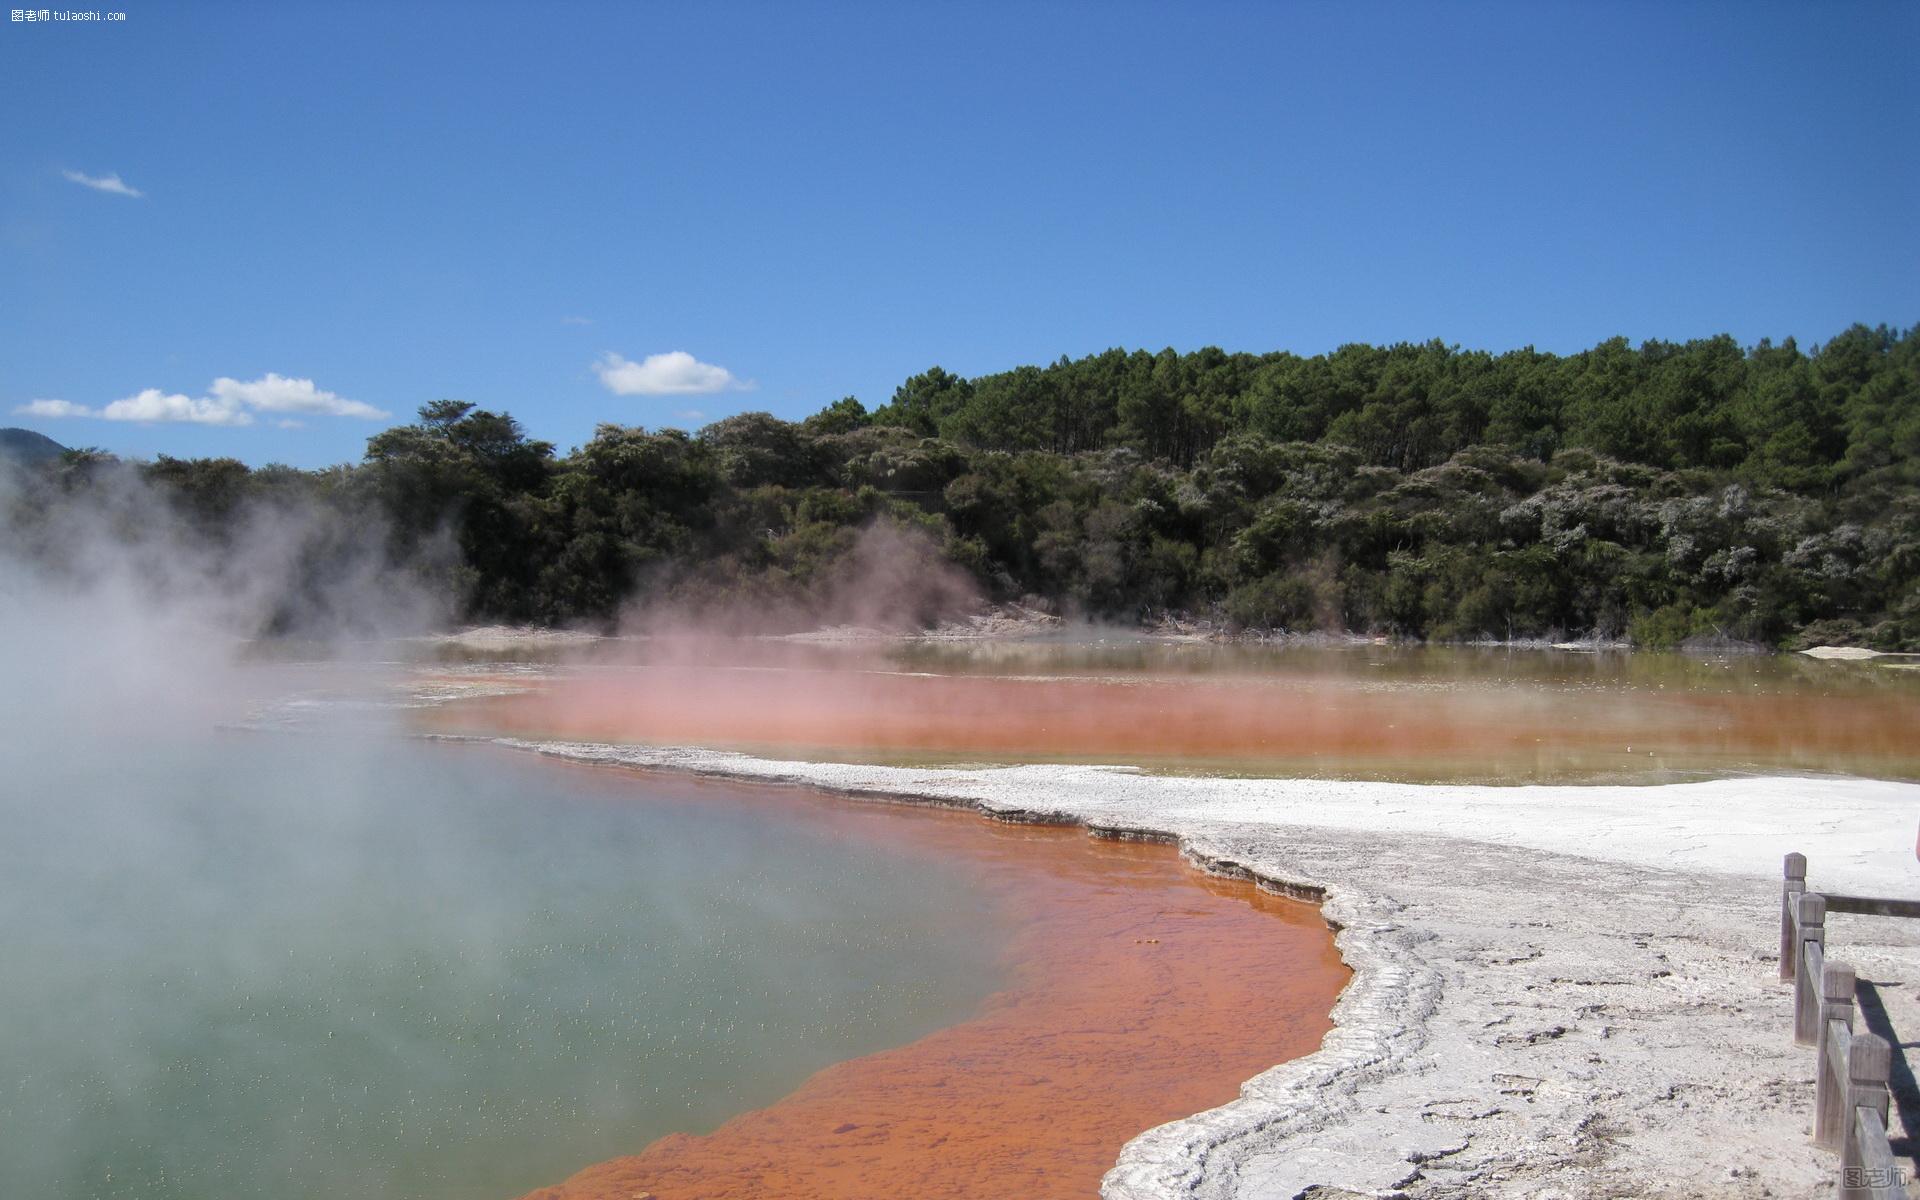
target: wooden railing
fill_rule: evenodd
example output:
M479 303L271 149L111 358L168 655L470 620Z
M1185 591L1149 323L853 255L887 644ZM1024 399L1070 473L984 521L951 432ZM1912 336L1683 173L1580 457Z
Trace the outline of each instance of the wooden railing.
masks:
M1890 1045L1874 1033L1854 1031L1855 972L1849 964L1826 961L1825 920L1829 911L1920 917L1920 902L1847 896L1806 891L1806 857L1796 853L1786 855L1782 895L1780 979L1794 982L1794 1041L1816 1049L1814 1143L1840 1153L1839 1196L1842 1200L1905 1200L1904 1173L1897 1168L1888 1140Z

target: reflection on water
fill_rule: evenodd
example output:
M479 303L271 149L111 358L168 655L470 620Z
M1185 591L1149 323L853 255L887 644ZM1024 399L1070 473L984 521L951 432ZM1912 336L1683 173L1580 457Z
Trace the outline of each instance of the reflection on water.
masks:
M351 1197L355 1200L431 1200L511 1195L674 1130L701 1131L782 1095L827 1064L919 1037L967 1016L1001 981L1009 919L1000 900L929 846L885 844L844 808L805 812L759 803L728 789L570 769L487 749L311 737L233 735L188 742L93 739L60 756L26 744L0 750L0 963L0 1196L11 1198Z
M593 740L709 745L771 755L909 763L1070 761L1138 764L1152 769L1433 781L1660 781L1751 772L1807 771L1920 779L1920 673L1788 656L1694 657L1672 654L1369 646L1333 648L1122 642L907 643L880 647L707 641L620 644L558 665L527 694L468 702L428 718L436 728Z

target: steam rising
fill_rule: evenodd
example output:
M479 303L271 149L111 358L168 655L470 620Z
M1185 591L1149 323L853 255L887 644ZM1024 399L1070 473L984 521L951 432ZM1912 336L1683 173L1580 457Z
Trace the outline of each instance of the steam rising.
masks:
M644 584L640 598L625 608L617 624L621 633L698 642L712 639L775 636L835 627L894 633L917 631L978 612L985 603L973 578L944 558L926 533L883 517L854 533L825 569L807 578L788 578L785 588L754 580L708 579L678 563Z
M403 741L384 638L431 628L447 616L450 538L422 564L391 561L384 527L351 513L257 497L214 524L123 467L95 465L99 475L57 487L0 476L0 627L6 668L0 690L0 942L0 1195L59 1200L259 1195L398 1199L514 1194L674 1129L698 1129L778 1096L826 1063L912 1038L959 1017L994 980L991 923L976 892L940 865L863 842L815 816L796 820L720 794L572 775L547 765ZM294 698L316 717L302 736L239 732L254 711Z

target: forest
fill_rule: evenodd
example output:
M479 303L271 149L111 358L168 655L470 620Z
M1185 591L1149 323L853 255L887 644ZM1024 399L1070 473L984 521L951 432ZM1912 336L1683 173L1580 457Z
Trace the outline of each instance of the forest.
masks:
M936 367L906 380L877 408L843 397L800 422L745 412L692 432L606 424L570 453L528 437L514 417L450 399L424 404L416 421L371 436L361 463L312 472L219 458L128 461L81 449L16 467L4 515L9 538L53 564L73 558L63 532L76 509L113 509L115 536L133 538L161 516L215 553L264 514L319 510L334 521L302 526L299 562L316 574L372 530L384 563L435 592L451 619L603 627L642 610L734 614L788 627L841 619L918 626L952 615L971 598L1123 623L1192 622L1229 633L1354 633L1429 640L1626 639L1643 646L1738 642L1778 647L1823 643L1920 650L1920 328L1854 326L1823 344L1608 340L1580 353L1484 352L1440 344L1347 345L1327 354L1111 351L967 379ZM885 612L851 603L876 568L895 582Z

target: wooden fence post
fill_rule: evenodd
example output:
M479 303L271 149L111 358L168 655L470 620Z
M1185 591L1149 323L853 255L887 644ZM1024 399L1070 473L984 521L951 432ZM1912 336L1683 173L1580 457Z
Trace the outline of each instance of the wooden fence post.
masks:
M1818 1016L1821 961L1824 955L1825 897L1817 893L1803 893L1796 898L1798 907L1795 986L1795 1022L1794 1039L1797 1044L1810 1045L1817 1040L1816 1020Z
M1870 1032L1853 1036L1848 1063L1848 1096L1845 1104L1841 1154L1841 1200L1868 1200L1874 1194L1874 1183L1888 1184L1890 1180L1875 1181L1867 1178L1866 1159L1856 1133L1856 1109L1866 1107L1877 1114L1880 1126L1884 1128L1889 1106L1888 1080L1890 1067L1890 1048L1887 1042Z
M1797 947L1794 935L1794 925L1796 897L1805 891L1806 861L1804 854L1796 852L1785 855L1783 873L1779 977L1783 982L1794 979L1797 967L1796 958Z
M1851 1033L1854 1026L1855 971L1845 963L1828 962L1823 965L1821 984L1822 1001L1817 1022L1814 1143L1824 1149L1839 1150L1845 1135L1845 1126L1852 1116L1843 1103L1849 1094L1848 1074L1851 1051L1850 1038L1841 1035Z

